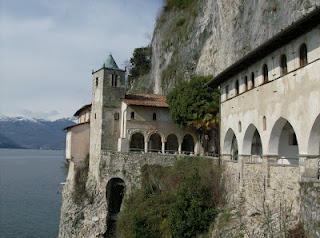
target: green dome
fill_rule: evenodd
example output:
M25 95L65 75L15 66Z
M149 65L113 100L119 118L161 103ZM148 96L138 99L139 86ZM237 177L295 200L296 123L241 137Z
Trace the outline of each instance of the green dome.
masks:
M119 69L112 55L110 53L104 62L104 67L112 69Z

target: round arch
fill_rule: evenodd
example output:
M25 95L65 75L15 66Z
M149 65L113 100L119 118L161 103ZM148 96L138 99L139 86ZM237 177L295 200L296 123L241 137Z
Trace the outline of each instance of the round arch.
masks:
M115 230L116 226L117 216L120 211L125 192L125 183L121 178L115 177L117 178L112 178L108 181L106 189L106 200L108 205L107 208L107 230L105 233L105 237L111 237L115 234Z
M168 135L166 139L165 150L168 153L174 153L178 152L179 144L177 136L175 134L172 134Z
M238 142L236 136L234 132L231 128L229 128L225 136L223 150L223 154L230 155L231 155L231 159L236 160L238 159Z
M320 155L320 114L319 114L314 123L311 129L308 141L308 154L311 155Z
M299 156L298 140L297 139L296 134L294 129L289 121L282 117L280 117L275 123L272 129L269 140L268 153L271 155L277 155L281 157L296 158Z
M130 138L130 143L129 147L130 151L144 151L145 147L144 139L144 135L140 132L135 132L137 133L132 134Z
M250 124L247 129L244 136L243 143L243 154L248 155L258 155L262 156L263 152L262 147L262 143L260 135L256 127L252 124Z
M162 148L162 141L161 137L162 138L160 134L156 133L152 134L149 138L148 143L148 151L151 152L161 152Z
M188 134L184 135L181 147L182 152L190 153L194 153L194 150L195 144L193 136L191 134Z

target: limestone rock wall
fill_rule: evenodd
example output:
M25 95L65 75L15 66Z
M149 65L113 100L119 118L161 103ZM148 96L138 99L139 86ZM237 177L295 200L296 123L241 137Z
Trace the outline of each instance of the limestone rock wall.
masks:
M215 75L220 72L246 54L282 30L307 13L320 6L320 0L216 0L197 0L197 4L193 5L194 11L186 10L163 10L157 22L152 41L152 63L151 78L153 82L155 92L166 94L176 81L188 79L192 74Z

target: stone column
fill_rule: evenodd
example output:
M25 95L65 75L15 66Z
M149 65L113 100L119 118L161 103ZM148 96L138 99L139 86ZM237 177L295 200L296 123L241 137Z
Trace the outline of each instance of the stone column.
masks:
M179 143L178 150L178 154L181 154L182 150L182 145L183 144Z
M145 146L144 150L145 148L145 153L148 153L148 142L145 136Z
M165 143L166 143L163 139L162 141L162 149L161 147L162 154L165 154Z

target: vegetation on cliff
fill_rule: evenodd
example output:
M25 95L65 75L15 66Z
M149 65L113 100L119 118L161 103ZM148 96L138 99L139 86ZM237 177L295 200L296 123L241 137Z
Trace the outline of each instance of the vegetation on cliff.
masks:
M194 128L198 131L201 136L201 141L204 142L204 136L210 134L209 131L214 130L216 131L215 135L218 135L219 107L219 100L220 94L218 89L212 89L208 87L205 87L205 85L212 77L199 76L195 76L189 81L183 81L179 83L176 87L171 90L167 97L167 101L169 105L170 111L171 116L174 122L181 127L190 127Z
M129 76L128 78L131 91L148 92L151 90L150 80L151 58L152 54L152 50L150 46L146 46L148 47L143 47L134 49L133 55L130 59L130 67Z
M223 185L221 173L221 169L214 166L213 161L199 158L187 158L177 161L173 167L166 168L157 165L151 166L144 166L142 173L142 188L135 191L129 196L125 202L124 209L121 211L117 225L117 233L118 237L131 238L137 237L141 238L146 237L194 237L197 235L206 233L214 220L224 199L223 194ZM208 177L212 178L209 183Z

